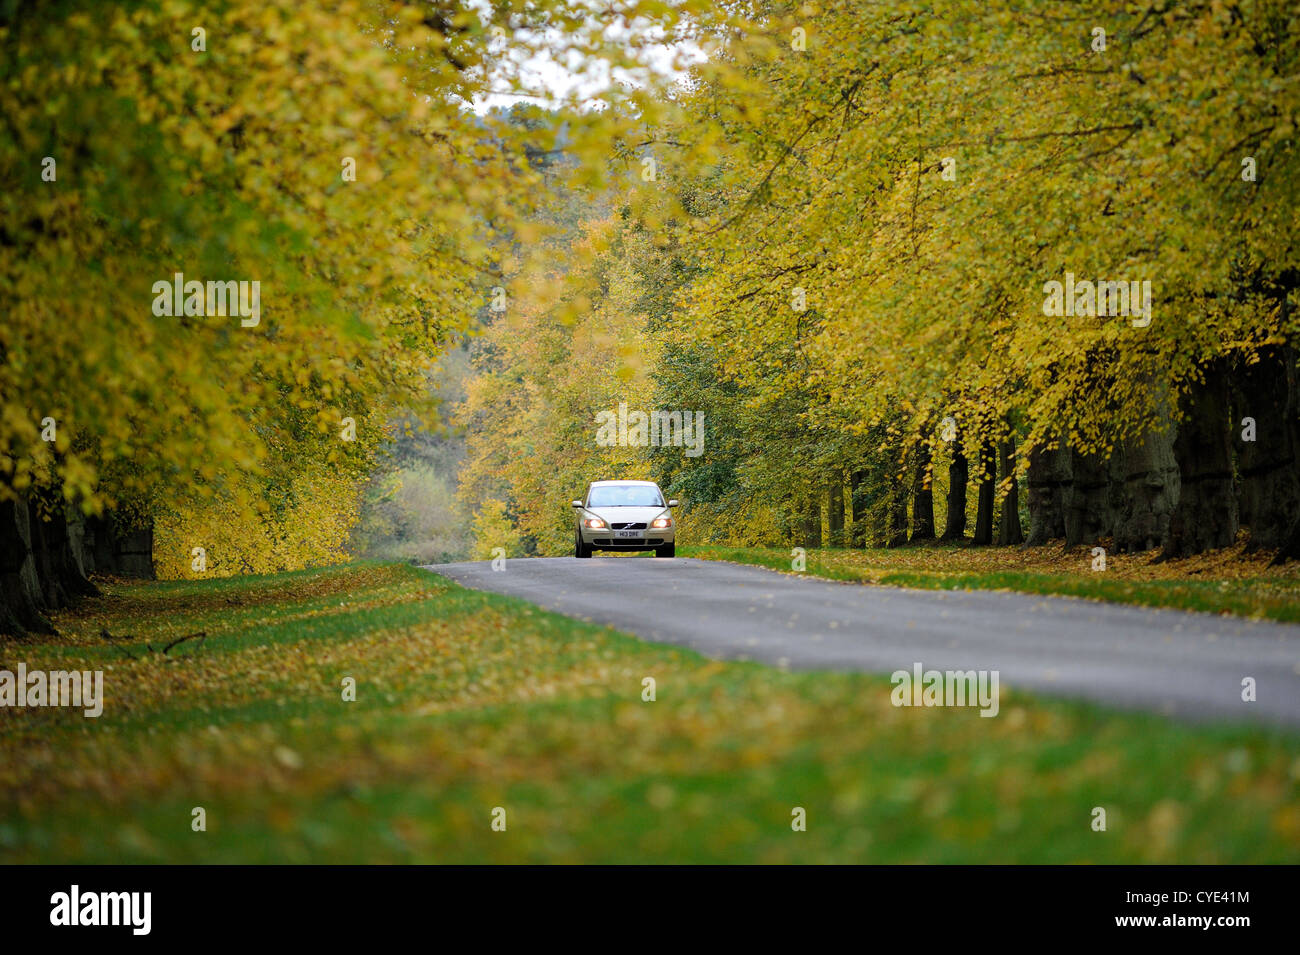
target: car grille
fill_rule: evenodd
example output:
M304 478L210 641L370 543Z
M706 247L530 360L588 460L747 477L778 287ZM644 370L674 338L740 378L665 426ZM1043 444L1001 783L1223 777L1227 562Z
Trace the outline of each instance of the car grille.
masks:
M645 530L647 527L646 523L642 522L638 523L627 522L625 523L611 523L611 528L615 530Z
M631 547L639 548L647 545L656 546L663 544L663 538L631 539L623 539L597 538L592 541L594 546Z

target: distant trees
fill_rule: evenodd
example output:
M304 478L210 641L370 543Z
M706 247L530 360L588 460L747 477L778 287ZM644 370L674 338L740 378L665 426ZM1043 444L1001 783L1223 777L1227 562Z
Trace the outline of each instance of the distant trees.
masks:
M649 477L639 447L597 440L597 414L618 410L620 402L644 413L651 409L645 317L636 307L647 290L630 265L654 254L645 232L626 231L609 218L574 223L573 248L563 261L583 264L549 294L537 294L552 278L529 270L517 284L536 293L521 295L505 312L493 318L474 343L474 374L456 420L468 430L467 457L460 473L461 495L466 507L479 515L477 549L485 553L495 546L510 546L515 533L529 552L558 553L571 543L573 527L569 501L582 495L588 482L610 476ZM515 515L515 531L507 535L499 518L507 509Z

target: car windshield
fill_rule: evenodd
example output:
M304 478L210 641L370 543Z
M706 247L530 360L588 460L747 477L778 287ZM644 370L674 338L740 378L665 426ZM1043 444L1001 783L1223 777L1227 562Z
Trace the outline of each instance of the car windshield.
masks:
M587 507L652 506L664 506L662 497L658 489L651 485L605 485L591 487Z

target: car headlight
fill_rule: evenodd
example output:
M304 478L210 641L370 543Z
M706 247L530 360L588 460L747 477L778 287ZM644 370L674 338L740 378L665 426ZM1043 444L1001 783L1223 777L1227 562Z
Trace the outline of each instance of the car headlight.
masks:
M594 518L588 518L584 520L584 525L589 528L596 529L601 529L606 527L606 523L602 519L593 517Z
M653 520L651 524L651 528L665 528L673 526L671 518L665 517L661 517Z

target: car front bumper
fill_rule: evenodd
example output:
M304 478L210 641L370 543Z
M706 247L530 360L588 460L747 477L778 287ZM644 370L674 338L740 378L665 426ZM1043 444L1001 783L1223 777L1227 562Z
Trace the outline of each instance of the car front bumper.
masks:
M675 543L675 528L650 528L637 532L642 536L636 537L627 537L617 536L617 532L609 528L593 528L581 527L579 531L584 545L607 550L625 550L630 551L647 550Z

